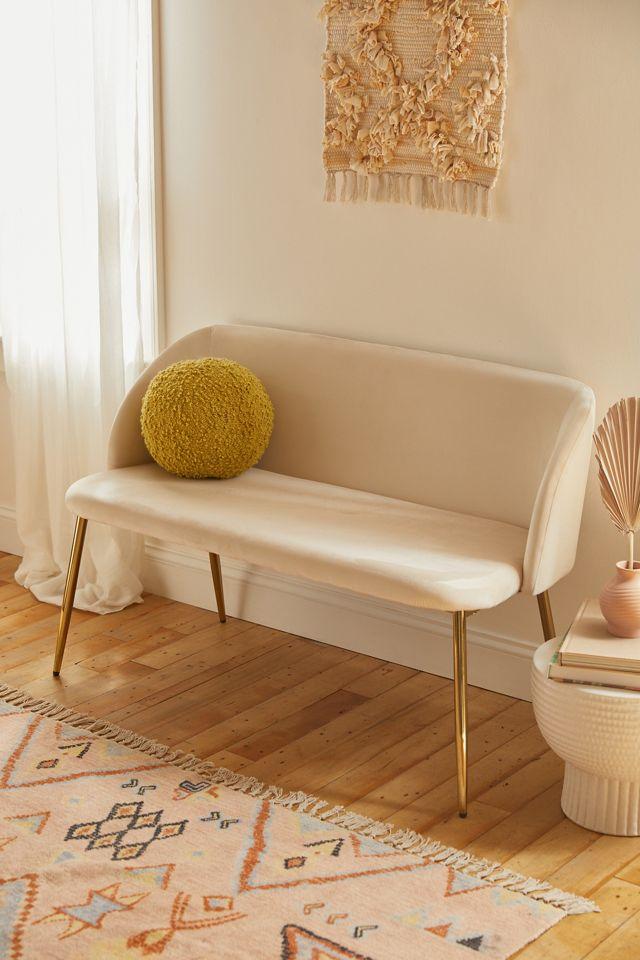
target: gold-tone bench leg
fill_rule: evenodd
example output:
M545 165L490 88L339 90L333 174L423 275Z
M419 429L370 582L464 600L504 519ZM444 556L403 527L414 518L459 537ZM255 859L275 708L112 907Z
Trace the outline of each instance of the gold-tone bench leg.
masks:
M210 553L209 556L219 619L221 623L226 623L226 615L224 599L223 584L220 560L219 554Z
M66 641L72 612L87 524L87 520L81 517L77 517L75 527L63 597L58 630L53 669L53 676L59 676L65 649Z
M536 595L538 603L539 610L544 638L545 642L555 638L556 634L548 590Z
M466 694L467 678L466 621L466 615L464 611L456 611L452 613L453 621L454 694L455 730L457 773L458 804L459 816L463 819L467 814L467 698Z

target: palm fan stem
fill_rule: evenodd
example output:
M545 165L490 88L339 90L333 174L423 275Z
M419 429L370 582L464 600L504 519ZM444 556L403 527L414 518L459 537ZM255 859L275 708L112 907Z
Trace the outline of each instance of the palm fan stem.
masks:
M628 547L629 551L628 556L628 568L633 571L634 567L634 531L632 530L628 532Z

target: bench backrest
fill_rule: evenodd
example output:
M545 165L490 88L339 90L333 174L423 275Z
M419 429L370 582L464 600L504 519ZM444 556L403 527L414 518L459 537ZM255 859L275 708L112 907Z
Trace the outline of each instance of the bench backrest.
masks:
M569 509L564 534L569 536L572 565L588 465L594 403L592 391L579 382L563 377L489 362L311 334L240 325L221 325L194 332L167 349L148 369L129 394L115 422L110 445L110 466L124 466L149 460L139 429L140 403L148 382L157 371L179 359L209 355L232 358L252 369L264 383L274 403L276 418L272 441L260 465L264 469L530 527L536 508L554 507L557 487L569 467L573 471L569 486L578 502L577 527L574 510Z

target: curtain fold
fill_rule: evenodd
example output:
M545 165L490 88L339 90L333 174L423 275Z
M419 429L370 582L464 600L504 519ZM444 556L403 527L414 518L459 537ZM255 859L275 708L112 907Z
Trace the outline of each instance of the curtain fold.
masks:
M121 399L143 368L150 315L149 299L140 278L154 275L147 218L150 189L150 0L23 0L19 3L0 2L0 114L5 128L0 156L0 320L6 372L12 406L18 532L25 554L15 577L41 600L60 604L74 520L64 506L64 492L76 478L104 469L109 428ZM75 606L100 613L114 611L140 600L141 538L89 523Z

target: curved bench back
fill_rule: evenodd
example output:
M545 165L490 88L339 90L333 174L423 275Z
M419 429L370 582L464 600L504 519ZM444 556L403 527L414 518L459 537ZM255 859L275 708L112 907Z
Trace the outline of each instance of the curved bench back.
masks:
M558 549L565 557L559 566L570 568L574 556L588 466L594 402L590 389L568 378L487 362L311 334L239 325L221 325L194 332L167 349L148 369L127 396L114 422L109 451L110 467L127 466L150 459L139 434L140 403L148 382L157 371L179 359L208 355L228 357L246 365L262 379L274 402L276 419L272 441L260 465L266 470L353 488L527 527L536 526L536 557L529 559L529 587L538 584L551 510L556 510L563 483L577 502L562 525L566 542L554 548L553 576L558 571ZM566 480L567 463L574 469L570 481Z

